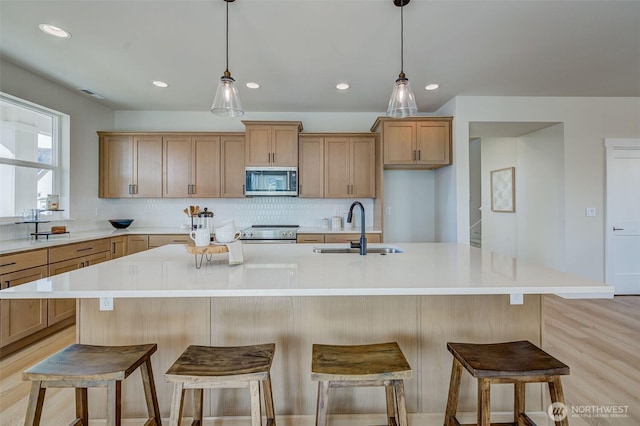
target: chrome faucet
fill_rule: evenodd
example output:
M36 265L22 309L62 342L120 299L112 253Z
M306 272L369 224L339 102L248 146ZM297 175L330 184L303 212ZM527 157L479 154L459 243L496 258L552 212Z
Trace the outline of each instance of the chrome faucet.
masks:
M354 201L350 207L349 212L347 218L347 223L352 223L353 210L356 205L360 207L361 211L361 233L359 243L351 242L351 248L359 248L360 252L360 255L367 255L367 240L365 234L365 210L363 205L358 201Z

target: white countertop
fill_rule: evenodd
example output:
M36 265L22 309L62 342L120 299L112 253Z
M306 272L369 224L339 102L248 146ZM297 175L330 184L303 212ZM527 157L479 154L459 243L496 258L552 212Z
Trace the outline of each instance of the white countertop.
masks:
M613 287L597 282L534 265L524 261L463 245L440 243L410 243L397 245L405 252L385 255L375 254L321 254L313 252L314 244L260 244L244 245L244 265L228 266L228 254L214 255L212 262L203 262L201 269L195 269L195 256L188 253L183 245L168 245L0 291L0 299L43 298L110 298L296 296L419 295L468 295L501 294L511 295L511 303L518 303L523 294L557 294L564 297L590 297L613 298ZM346 247L346 244L326 245L322 247ZM371 248L385 244L370 244Z
M76 232L70 232L69 234L53 235L47 239L41 236L38 240L30 239L7 240L0 241L0 254L4 254L52 247L59 245L85 241L102 238L106 238L114 236L144 234L152 234L156 235L167 234L188 234L190 230L182 228L165 228L156 227L154 228L129 228L120 230L112 229L107 229ZM324 234L333 233L339 234L352 233L359 233L359 227L351 229L334 230L317 227L311 227L301 226L298 230L299 233L320 233ZM382 233L380 229L366 228L366 233Z

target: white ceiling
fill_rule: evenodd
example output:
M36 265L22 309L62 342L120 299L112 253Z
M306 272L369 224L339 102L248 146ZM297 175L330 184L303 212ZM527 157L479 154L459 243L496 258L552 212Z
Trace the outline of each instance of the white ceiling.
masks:
M456 95L587 96L640 96L640 0L567 1L413 0L404 9L405 46L404 69L415 91L420 113L431 113ZM119 110L161 110L208 111L217 83L224 70L225 1L221 0L84 0L66 1L0 0L0 55L5 59L71 89L87 88L104 96L103 104ZM400 9L390 0L238 0L230 4L230 71L237 82L245 111L384 112L400 66ZM71 31L72 39L58 40L39 32L39 23L49 23ZM432 81L441 85L436 92L426 92L423 87ZM352 87L343 93L334 88L338 82L348 82ZM157 78L171 85L163 90L150 85ZM249 80L262 84L259 90L250 90L244 86Z

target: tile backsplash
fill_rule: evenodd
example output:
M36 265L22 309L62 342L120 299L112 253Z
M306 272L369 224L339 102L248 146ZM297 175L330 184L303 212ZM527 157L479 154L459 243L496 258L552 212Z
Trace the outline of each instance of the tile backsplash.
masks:
M350 206L354 199L320 199L289 197L256 197L240 199L169 199L165 198L151 199L99 199L90 203L81 203L85 206L96 205L95 211L91 212L81 206L69 212L71 220L53 220L52 224L65 225L70 232L75 232L102 229L112 229L107 219L130 218L135 219L130 229L141 228L179 228L183 225L190 224L190 220L182 211L190 205L198 205L202 209L206 208L214 213L214 222L229 219L234 219L236 226L241 228L256 224L289 224L318 227L322 226L322 219L337 216L346 217ZM0 240L28 239L34 224L0 225ZM360 199L365 208L367 227L373 223L373 199ZM355 226L359 226L360 220L359 209L356 209ZM51 224L41 224L40 229L47 230Z

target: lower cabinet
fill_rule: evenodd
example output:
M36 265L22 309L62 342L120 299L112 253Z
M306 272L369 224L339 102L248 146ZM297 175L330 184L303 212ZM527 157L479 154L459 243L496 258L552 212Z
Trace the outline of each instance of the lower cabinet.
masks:
M185 244L194 245L194 241L188 235L184 234L168 234L164 235L148 235L148 245L149 249L158 247L170 244Z
M47 299L28 299L26 300L0 300L0 317L1 321L0 330L0 347L4 347L10 344L18 341L36 332L44 329L48 326L47 315ZM47 266L46 265L1 275L0 278L2 285L2 289L23 284L28 282L47 277Z
M79 243L70 244L49 249L49 276L52 276L86 267L107 261L111 259L111 255L110 238L102 239ZM48 325L52 325L75 315L76 299L50 299L48 306Z
M352 241L359 241L360 233L332 233L328 234L297 234L297 243L348 243ZM365 235L368 243L381 243L381 234L377 233L366 233Z
M127 236L120 236L116 237L110 237L111 249L111 259L115 259L127 255Z
M129 255L144 251L149 249L149 240L148 235L127 235L127 249L126 253Z

